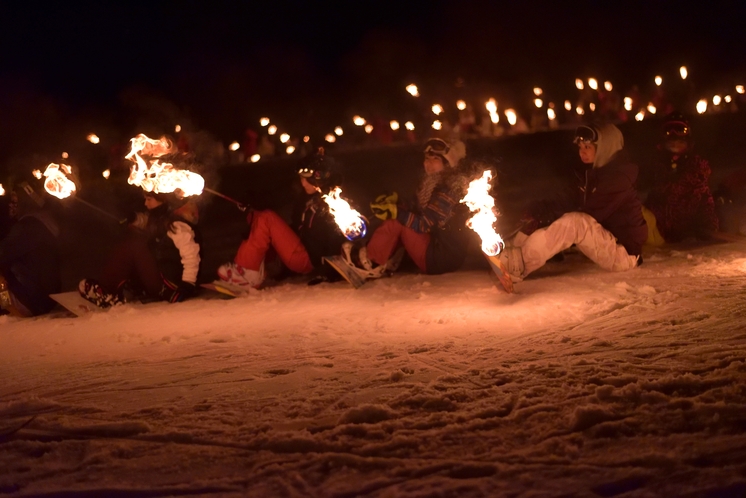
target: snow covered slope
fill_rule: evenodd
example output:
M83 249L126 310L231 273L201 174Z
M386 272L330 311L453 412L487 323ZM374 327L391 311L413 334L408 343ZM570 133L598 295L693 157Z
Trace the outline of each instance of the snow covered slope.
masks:
M732 243L647 251L644 266L629 273L605 273L576 252L516 285L517 295L501 294L487 271L467 271L437 277L407 274L373 282L356 291L344 282L311 287L289 282L236 300L195 300L179 304L133 305L82 318L48 317L30 320L0 319L0 433L36 416L27 427L0 439L0 492L21 496L55 496L64 489L83 497L97 494L267 496L556 496L743 496L746 486L746 240Z

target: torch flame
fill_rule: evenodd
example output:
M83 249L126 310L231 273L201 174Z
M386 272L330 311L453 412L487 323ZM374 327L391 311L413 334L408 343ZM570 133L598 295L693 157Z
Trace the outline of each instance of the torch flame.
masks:
M415 128L414 124L410 121L407 121L405 124L405 128L408 130L413 131Z
M86 139L91 143L93 144L97 144L100 142L100 138L95 134L91 133L92 134L87 135Z
M505 245L501 236L494 230L493 226L497 219L497 212L495 206L495 200L489 193L491 188L492 172L486 169L481 177L470 182L466 195L460 202L466 204L469 209L474 215L466 222L467 226L476 232L480 237L482 241L481 247L483 252L489 256L494 256L500 253Z
M414 97L419 97L419 92L417 86L414 84L410 84L406 86L406 88L407 92Z
M204 179L200 175L187 170L179 170L169 163L161 163L158 158L174 151L172 143L165 137L158 139L151 139L143 134L131 139L132 146L129 154L124 158L133 162L128 184L139 186L148 192L163 193L169 193L180 190L184 196L199 195L204 188ZM143 156L153 158L146 161Z
M1 183L0 185L0 196L4 196L6 192Z
M107 169L102 172L102 174L103 178L108 179L109 179L110 175L110 171L111 170Z
M680 71L680 75L682 79L686 79L688 75L688 72L686 67L685 66L681 66L679 70Z
M42 174L40 170L36 169L32 171L32 174L35 178L40 179L42 178Z
M696 109L699 114L703 114L707 109L707 101L704 99L702 99L698 101L696 105Z
M460 110L465 110L467 106L465 101L463 100L458 100L456 103L457 108Z
M60 164L50 163L43 174L46 179L44 183L45 190L50 194L60 199L68 198L76 190L76 184L66 176L72 173L71 167L65 164Z
M327 204L337 224L344 235L349 240L353 240L364 237L367 232L367 226L364 219L359 212L351 208L348 202L344 199L340 197L341 191L340 187L336 187L328 194L321 197Z

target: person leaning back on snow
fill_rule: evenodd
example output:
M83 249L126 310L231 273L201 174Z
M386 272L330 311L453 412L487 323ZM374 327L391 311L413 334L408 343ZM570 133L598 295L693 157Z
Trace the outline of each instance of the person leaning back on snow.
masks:
M590 167L586 170L582 204L578 211L566 213L547 227L536 230L529 237L520 231L499 256L514 280L519 281L545 264L550 258L574 244L584 254L604 269L611 271L624 271L634 268L642 263L642 247L647 237L647 227L642 214L641 204L635 186L639 168L632 163L623 149L623 137L620 130L612 124L577 127L575 139L581 160Z
M295 231L273 210L253 210L246 216L250 227L249 235L240 245L233 262L222 265L218 270L218 276L223 282L240 287L260 288L265 279L265 263L270 258L277 256L286 268L292 272L311 276L310 285L340 278L335 271L322 263L322 257L340 254L342 243L346 240L337 226L322 195L341 183L333 159L325 155L323 147L315 153L302 161L298 173L300 182L305 194L303 201L292 217Z
M28 183L22 182L13 192L17 201L18 220L10 226L7 236L0 241L0 309L0 314L8 313L12 315L25 317L38 315L49 312L56 304L48 295L60 292L61 285L59 247L58 242L61 231L56 215L55 200L42 198Z
M125 303L125 289L148 300L162 300L173 303L183 301L195 294L201 259L200 235L197 229L198 213L195 203L192 199L183 200L174 194L161 194L144 191L144 202L147 212L131 216L128 236L110 255L99 280L83 279L79 285L79 291L82 296L100 307L104 308Z
M396 250L401 245L423 274L441 274L458 270L465 261L468 243L472 235L465 225L469 211L459 200L465 195L469 180L464 171L465 144L458 140L448 142L438 138L426 141L424 152L424 175L418 187L415 202L408 204L401 202L396 194L379 196L371 205L374 214L385 221L373 234L366 247L360 249L359 262L364 278L374 278L395 270L398 265Z
M682 114L675 112L666 116L664 126L664 141L659 148L662 154L654 168L653 175L653 185L645 203L649 231L648 244L659 245L665 242L676 242L688 237L703 239L709 239L718 231L719 225L712 193L709 184L711 170L707 160L694 153L690 125L688 121Z

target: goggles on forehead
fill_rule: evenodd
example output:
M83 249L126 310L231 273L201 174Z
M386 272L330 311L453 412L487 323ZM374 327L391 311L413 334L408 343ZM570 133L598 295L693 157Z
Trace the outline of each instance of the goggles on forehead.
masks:
M685 138L690 136L690 129L687 123L682 122L678 121L673 121L665 124L664 128L665 132L666 138L670 139L681 138Z
M298 174L302 177L306 178L310 178L314 174L314 170L312 168L304 167L303 167L298 170Z
M426 154L433 154L442 156L448 153L450 149L450 147L444 140L440 139L431 139L426 142L424 152Z
M583 125L584 126L580 126L576 129L575 136L573 143L578 144L582 142L587 143L596 143L598 140L598 133L596 129L592 127Z

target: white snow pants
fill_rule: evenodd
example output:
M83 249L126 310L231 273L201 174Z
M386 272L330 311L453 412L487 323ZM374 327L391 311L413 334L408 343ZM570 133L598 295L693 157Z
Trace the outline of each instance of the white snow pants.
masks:
M614 271L624 271L629 270L637 266L638 257L629 255L626 250L609 231L605 229L591 216L585 213L577 212L572 212L564 215L547 227L536 231L528 237L517 237L513 243L521 248L524 265L524 277L544 265L548 259L575 244L581 252L605 270Z

